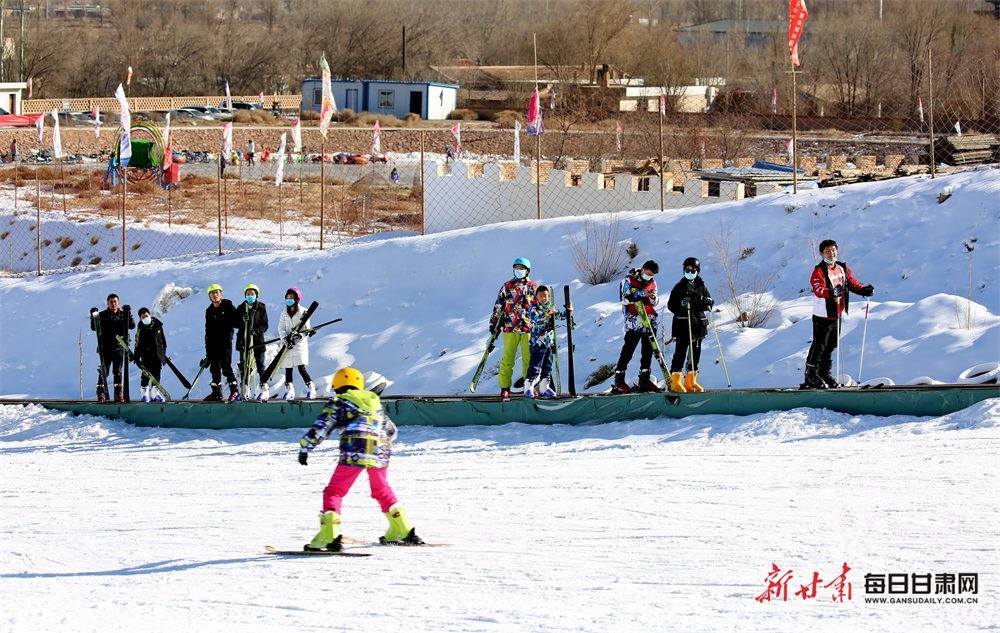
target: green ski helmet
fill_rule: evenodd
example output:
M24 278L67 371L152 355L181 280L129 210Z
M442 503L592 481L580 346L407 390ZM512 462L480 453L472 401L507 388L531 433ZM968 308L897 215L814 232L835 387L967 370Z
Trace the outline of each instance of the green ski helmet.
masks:
M218 284L214 283L209 285L206 292L210 293L214 291L218 291L222 292L223 288Z
M259 299L260 293L259 287L256 285L251 283L246 286L243 291L244 297L248 291L253 290L256 295Z

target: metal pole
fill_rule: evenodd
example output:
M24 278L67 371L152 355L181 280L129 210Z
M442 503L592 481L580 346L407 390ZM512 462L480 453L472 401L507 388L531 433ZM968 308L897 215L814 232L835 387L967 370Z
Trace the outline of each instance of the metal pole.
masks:
M934 143L934 98L933 83L932 60L932 53L929 47L928 52L928 78L929 100L928 116L929 128L929 144L930 174L932 179L936 177L936 163Z
M796 165L797 163L797 74L793 65L792 72L792 144L792 154L791 159L792 163L793 189L793 193L797 193L797 186L798 182Z
M731 390L732 386L725 360L720 338L718 334L718 330L712 310L708 311L719 351L720 360L723 368L727 383L727 387Z
M223 186L224 217L224 231L227 236L228 234L228 180L224 178L222 182Z
M860 357L858 375L858 383L862 382L862 373L866 340L870 301L870 296L866 302L864 323L862 340L861 345ZM838 377L838 383L839 381L839 375Z
M60 164L60 183L62 191L62 204L64 215L67 215L66 196L66 190L64 174L64 160L61 156L59 160Z
M172 203L171 199L172 195L172 183L168 181L167 186L167 200L168 222L168 227L172 227Z
M540 188L540 135L536 135L536 155L535 159L536 167L535 171L536 185L536 207L537 219L542 219Z
M220 164L219 179L217 183L217 216L218 238L218 253L221 257L223 253L222 230L222 178L224 167L224 157L220 156Z
M421 130L420 137L420 180L419 180L421 189L420 202L421 228L421 235L426 234L425 195L426 197L424 176L425 164L424 144L425 142L425 130Z
M321 168L320 191L321 195L320 206L320 250L324 250L324 232L325 210L325 137L323 137L321 141L321 151L320 158Z
M665 198L664 191L665 186L664 181L664 164L663 141L663 112L662 108L658 110L659 128L658 134L659 144L659 191L660 211L664 212L664 202Z
M35 168L36 180L36 245L37 273L40 277L42 273L41 254L41 237L42 227L40 213L40 185L37 164Z
M278 196L278 203L279 225L279 241L283 241L283 226L282 222L283 216L283 210L282 183L279 183Z
M122 265L126 265L126 234L127 230L126 223L127 212L126 214L127 196L127 168L121 168L122 174L122 205L121 209L122 217L122 243L121 247L122 257Z

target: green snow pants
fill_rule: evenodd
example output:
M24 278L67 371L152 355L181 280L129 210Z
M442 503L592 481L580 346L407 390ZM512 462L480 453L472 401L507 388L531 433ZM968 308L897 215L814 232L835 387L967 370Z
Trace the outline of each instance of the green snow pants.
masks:
M514 332L504 332L502 336L502 355L499 365L499 373L498 384L501 389L510 389L512 382L512 377L515 359L518 349L520 349L522 365L522 376L527 376L530 359L530 333Z

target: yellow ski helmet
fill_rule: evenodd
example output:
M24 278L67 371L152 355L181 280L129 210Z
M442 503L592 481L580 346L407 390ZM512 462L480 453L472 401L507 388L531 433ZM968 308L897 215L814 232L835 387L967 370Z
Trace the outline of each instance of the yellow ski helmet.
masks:
M222 289L221 285L217 284L210 284L207 289L206 293L210 293L214 291L218 291L222 292L223 289Z
M334 375L332 381L332 387L335 391L343 387L352 387L360 390L364 389L364 378L361 372L353 368L349 367L338 370Z
M244 297L248 291L252 290L255 292L255 296L260 297L260 292L259 287L256 285L251 283L246 286L243 291Z

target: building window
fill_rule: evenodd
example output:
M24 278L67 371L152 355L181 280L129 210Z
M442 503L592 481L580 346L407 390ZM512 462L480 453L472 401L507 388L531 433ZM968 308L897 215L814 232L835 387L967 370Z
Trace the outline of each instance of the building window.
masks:
M600 188L604 190L615 190L615 176L611 175L603 175L603 177L600 181L601 186Z
M378 94L378 104L379 108L385 109L389 109L393 108L394 96L394 92L389 90L380 90Z
M321 109L322 103L322 90L323 89L319 88L314 90L314 94L313 101L314 105L319 109Z
M721 183L718 181L709 181L707 190L710 197L719 197L721 190Z
M635 179L636 183L636 191L645 192L650 191L650 177L646 176L642 177L638 177Z
M567 173L565 176L564 185L568 187L580 187L582 184L582 174Z

